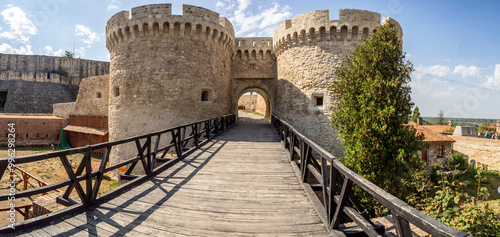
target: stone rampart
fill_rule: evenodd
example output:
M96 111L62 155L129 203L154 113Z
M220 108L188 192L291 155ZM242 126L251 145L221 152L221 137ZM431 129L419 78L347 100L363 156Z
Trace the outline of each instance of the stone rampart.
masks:
M187 123L228 114L233 111L231 97L232 79L231 58L234 52L234 31L230 22L211 11L200 7L183 5L181 15L171 15L171 4L153 4L132 9L132 18L127 11L116 14L109 20L106 28L107 40L106 44L110 52L111 60L109 86L109 137L111 141L181 125ZM111 162L115 163L135 156L137 152L134 144L130 146L118 147L112 151ZM168 138L162 138L162 142L167 142Z
M74 105L71 115L83 115L104 116L108 116L109 98L109 75L103 75L83 79L80 85L79 89L78 96Z
M46 113L51 114L53 111L53 104L58 103L62 103L75 101L78 91L78 86L66 85L57 83L35 82L16 80L8 80L4 81L0 80L0 90L7 93L6 103L3 112L6 113Z
M273 50L277 56L289 48L304 45L315 45L321 42L341 47L344 46L352 46L369 37L376 28L381 23L381 15L378 13L364 10L352 9L339 9L339 20L329 20L329 10L321 10L305 13L294 17L281 23L275 30L273 36L274 45Z
M188 38L202 40L212 42L216 42L230 49L234 49L234 30L232 25L226 18L220 17L218 13L212 11L201 7L188 5L183 5L182 8L183 15L171 15L171 4L153 4L132 8L132 17L129 19L129 11L123 11L116 14L107 22L106 31L107 38L106 43L110 52L114 46L123 42L133 41L137 38L152 36L162 38Z
M234 78L238 79L247 78L265 78L274 79L276 76L276 59L272 52L272 37L253 37L251 38L236 38L235 47L236 52L233 57L233 62Z
M288 122L306 136L311 139L337 156L343 156L343 147L337 139L337 132L331 126L331 112L335 103L335 98L329 88L335 81L335 68L341 65L345 57L354 47L372 34L381 23L381 17L379 13L354 9L339 9L339 20L329 20L329 10L314 11L302 14L285 21L278 26L274 32L273 37L274 46L273 51L277 58L277 68L276 107L274 111L278 116ZM394 22L402 37L402 32L398 23L388 17L383 20Z
M0 80L15 80L35 82L48 82L69 85L78 86L83 78L100 75L109 74L109 62L105 62L71 58L37 55L26 55L0 54Z

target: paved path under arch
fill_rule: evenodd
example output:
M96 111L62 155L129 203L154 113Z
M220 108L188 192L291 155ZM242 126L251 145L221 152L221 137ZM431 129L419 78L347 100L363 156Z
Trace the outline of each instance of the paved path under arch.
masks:
M64 236L226 236L244 235L259 236L282 236L309 235L328 236L329 233L310 202L291 167L277 137L274 133L271 126L261 120L256 123L247 118L214 139L197 151L159 175L90 211L74 215L24 234L26 236L52 236L58 234Z

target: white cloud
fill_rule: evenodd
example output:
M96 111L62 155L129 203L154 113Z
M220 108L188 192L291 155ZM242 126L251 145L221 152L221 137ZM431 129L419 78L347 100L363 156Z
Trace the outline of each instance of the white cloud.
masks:
M420 65L416 67L415 68L415 75L417 79L420 79L427 74L428 75L433 76L442 77L446 76L450 74L451 70L449 67L443 65L439 65L427 66Z
M463 76L461 77L474 76L480 76L481 69L476 66L472 66L474 65L468 67L464 65L460 64L461 65L456 66L452 73L453 74L460 74Z
M220 8L224 7L223 15L228 17L235 27L235 33L237 37L248 36L246 37L259 36L271 36L277 24L291 17L290 7L288 5L282 6L277 3L273 3L266 5L260 5L256 7L258 12L254 12L250 7L252 3L251 0L224 0L216 2L216 7Z
M454 86L448 86L448 88L446 89L438 90L434 90L430 95L431 98L440 99L456 99L461 98L466 95L465 93L458 91L456 87Z
M496 64L495 70L493 75L489 76L486 76L487 82L486 80L485 86L492 89L496 89L499 90L500 88L500 64Z
M84 57L86 52L85 48L83 47L78 47L80 48L76 48L75 51L75 56L79 55L77 56L79 57Z
M4 10L0 13L3 17L5 23L11 27L9 31L0 32L0 38L6 38L12 40L20 41L21 43L25 44L29 43L29 35L36 35L38 29L34 25L32 21L28 18L26 13L20 8L12 5L7 5L8 8Z
M48 45L43 48L46 50L46 54L44 55L59 56L63 56L65 52L65 50L61 49L59 49L55 51L53 50L52 46Z
M10 54L14 53L14 49L11 45L4 43L3 42L0 46L0 53Z
M81 40L84 44L88 44L88 45L92 44L97 41L100 41L100 37L98 36L96 32L92 32L90 28L83 25L76 25L75 28L75 32L76 36L83 36L87 38L81 39Z
M14 49L14 51L16 54L29 55L33 54L32 48L33 47L29 44L21 46L20 47L19 49Z
M119 9L119 5L121 5L121 2L118 0L111 0L110 2L112 3L108 5L107 9L108 11L112 11L118 9Z
M107 10L108 11L112 11L120 8L118 7L120 6L114 5L108 5Z
M225 5L223 2L219 1L217 1L216 6L218 8L223 8Z

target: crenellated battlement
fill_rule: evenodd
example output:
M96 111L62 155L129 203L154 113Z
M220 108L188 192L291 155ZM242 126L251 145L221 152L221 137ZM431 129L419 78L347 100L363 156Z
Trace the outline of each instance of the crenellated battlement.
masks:
M339 9L339 20L329 20L329 10L321 10L305 13L294 17L281 23L275 30L273 36L273 51L277 56L289 48L302 45L330 44L339 47L345 46L350 47L361 42L372 34L381 23L381 15L378 13L364 10L352 9ZM396 24L402 38L402 30L394 19L386 18Z
M129 42L141 38L149 37L182 38L196 40L201 40L218 43L223 46L231 50L234 49L234 43L235 39L233 26L225 17L219 17L218 13L212 11L201 7L188 5L182 5L182 15L172 15L172 11L171 4L154 4L137 7L132 9L131 18L129 11L120 11L109 19L106 28L106 44L108 49L112 51L114 47L124 42Z
M235 38L235 49L236 53L234 55L233 59L250 60L270 60L268 59L274 60L274 56L272 52L273 39L270 37L245 37L241 38Z

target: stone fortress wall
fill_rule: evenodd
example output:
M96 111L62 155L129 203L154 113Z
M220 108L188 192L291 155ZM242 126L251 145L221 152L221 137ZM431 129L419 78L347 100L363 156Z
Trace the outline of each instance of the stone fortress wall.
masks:
M52 105L56 103L61 103L75 101L78 91L78 87L82 79L91 76L108 74L109 70L109 63L89 60L35 55L24 55L0 54L0 91L8 93L3 113L53 113Z
M352 50L358 44L370 36L381 22L381 14L373 12L353 9L339 9L339 20L329 20L329 10L322 10L305 13L294 17L281 23L273 33L273 51L277 58L277 67L276 106L274 113L289 123L302 133L336 156L343 156L343 147L337 138L337 131L331 127L331 112L335 102L334 95L328 88L335 81L334 69L341 64L346 54ZM384 22L389 20L398 23L389 18L384 18ZM401 29L398 24L399 29L402 37Z
M103 116L108 117L109 97L109 74L106 75L96 76L83 79L80 84L77 98L75 102L62 103L54 104L53 109L53 115L68 119L71 115L82 115Z
M54 105L54 114L67 119L70 115L108 117L109 140L112 141L235 112L238 107L238 99L246 92L256 92L261 95L257 101L263 114L269 118L272 112L291 124L302 133L337 156L343 156L343 149L336 137L337 133L331 126L331 111L335 103L334 95L329 91L329 86L335 81L334 69L341 64L346 54L374 32L381 22L380 14L368 11L340 8L338 20L329 20L329 10L322 10L305 13L283 22L276 29L272 37L235 38L233 27L228 20L217 13L197 6L183 5L181 15L172 15L171 4L153 4L133 8L131 12L123 11L111 16L106 27L106 46L110 52L109 75L105 69L106 63L100 62L86 64L72 59L56 58L50 61L42 56L33 56L39 63L32 63L28 58L9 56L9 60L0 59L2 69L7 68L11 70L6 78L15 78L10 75L17 70L28 77L25 71L31 71L36 81L29 79L0 81L0 93L5 83L38 83L63 86L80 86L78 99L66 100ZM134 144L114 148L111 155L111 164L133 157L138 153ZM47 70L45 65L52 65L48 70L57 70L60 66L68 69L67 79L49 79L54 81L38 81ZM397 22L389 18L383 18L383 22L389 21L395 24L402 39L402 30ZM163 146L169 137L162 137ZM83 75L92 77L81 80ZM63 94L61 89L56 94Z
M4 54L0 54L0 80L17 80L37 82L43 82L56 83L60 84L78 86L83 78L100 75L109 74L109 62L96 61L90 60L71 58L37 55L26 55Z
M218 13L197 6L183 5L181 15L171 15L171 4L155 4L133 8L130 19L128 10L115 14L108 22L106 28L106 43L111 55L109 87L109 137L111 141L155 131L196 121L229 114L233 111L231 101L232 74L231 59L234 52L234 31L230 22L225 18L221 18ZM138 153L134 145L114 148L111 157L112 164L134 156ZM161 138L163 142L169 140Z

